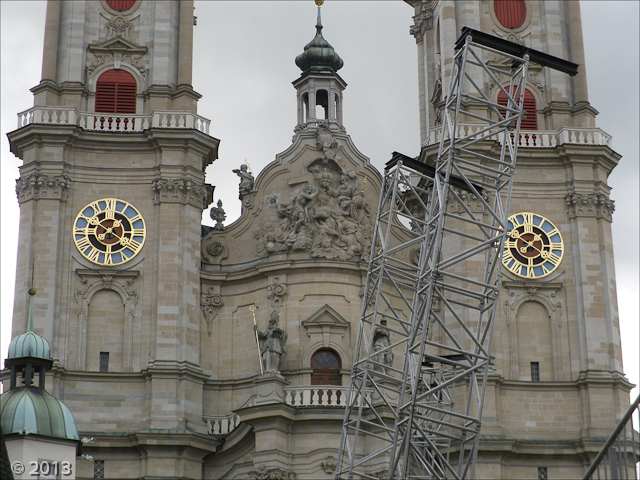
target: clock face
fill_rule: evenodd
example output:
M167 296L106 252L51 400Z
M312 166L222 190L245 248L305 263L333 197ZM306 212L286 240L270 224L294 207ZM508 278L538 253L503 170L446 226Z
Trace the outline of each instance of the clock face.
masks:
M524 212L510 216L508 220L508 232L505 243L502 262L507 269L518 276L526 278L541 278L547 276L558 267L562 259L564 251L564 246L560 232L549 220L542 216L534 213Z
M129 203L118 199L108 198L95 201L83 208L75 219L73 230L73 236L75 244L82 255L91 262L102 265L117 265L122 264L130 260L139 253L144 244L146 233L144 220L138 210Z

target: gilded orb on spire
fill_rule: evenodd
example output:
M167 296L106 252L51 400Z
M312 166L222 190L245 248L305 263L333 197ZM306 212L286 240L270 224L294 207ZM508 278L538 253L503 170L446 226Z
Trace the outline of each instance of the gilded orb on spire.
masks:
M325 0L314 0L314 2L317 6L319 8L323 5L324 1Z

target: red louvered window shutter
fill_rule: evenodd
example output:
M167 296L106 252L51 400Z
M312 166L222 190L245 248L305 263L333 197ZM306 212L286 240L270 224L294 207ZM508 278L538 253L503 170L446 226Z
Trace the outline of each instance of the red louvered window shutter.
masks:
M119 11L124 11L129 9L134 5L136 0L106 0L107 5L113 9Z
M494 9L497 19L504 27L512 29L517 28L523 25L526 18L526 7L525 0L494 0Z
M101 75L97 80L96 89L96 98L95 109L96 113L113 113L136 114L136 82L134 77L129 73L123 70L109 70Z
M525 89L524 96L524 108L525 116L522 121L521 126L521 130L537 130L537 117L536 102L532 93L527 89ZM501 91L498 96L498 104L505 106L507 105L507 96ZM505 111L501 109L501 114L504 115ZM508 92L510 87L505 87Z

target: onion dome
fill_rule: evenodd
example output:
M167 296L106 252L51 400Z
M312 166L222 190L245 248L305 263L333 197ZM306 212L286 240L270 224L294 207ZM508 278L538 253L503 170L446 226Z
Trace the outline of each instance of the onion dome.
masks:
M79 440L76 424L72 414L67 406L40 387L26 386L11 389L0 396L0 422L3 435L14 433L36 435L73 440Z
M330 74L334 74L344 65L343 61L328 42L322 36L322 26L321 21L320 6L318 6L318 12L316 28L316 35L314 39L304 47L304 52L295 58L295 64L303 71L302 75L313 73Z

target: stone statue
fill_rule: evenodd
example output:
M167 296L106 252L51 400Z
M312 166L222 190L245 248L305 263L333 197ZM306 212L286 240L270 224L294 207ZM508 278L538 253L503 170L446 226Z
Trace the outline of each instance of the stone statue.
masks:
M223 222L226 218L226 213L222 207L222 200L218 200L217 207L212 207L210 213L210 217L217 222L213 229L214 230L220 231L225 229Z
M239 169L231 170L240 177L239 192L241 198L244 195L252 192L254 184L254 179L253 175L249 172L246 164L242 164Z
M275 310L271 314L269 324L267 328L264 332L258 331L256 326L254 326L258 334L261 356L265 373L272 372L278 372L283 362L286 355L286 343L288 335L284 330L280 328L278 324L279 318L279 313Z
M392 366L394 357L393 352L390 350L380 353L384 349L390 346L390 334L387 325L387 320L382 319L380 323L382 325L375 327L373 342L373 349L376 353L372 356L377 363L373 365L374 371L385 373L387 373L387 369Z

